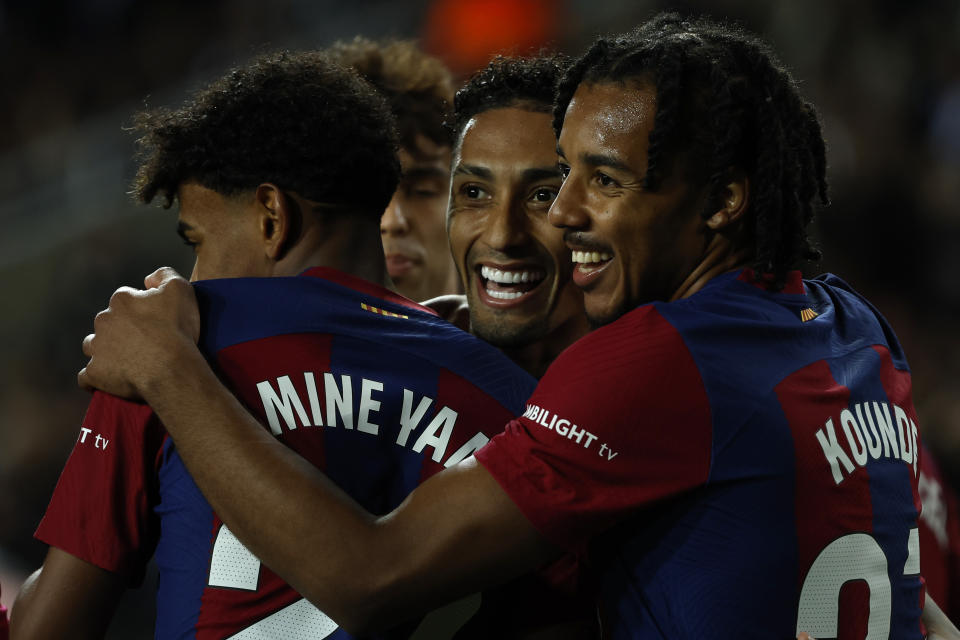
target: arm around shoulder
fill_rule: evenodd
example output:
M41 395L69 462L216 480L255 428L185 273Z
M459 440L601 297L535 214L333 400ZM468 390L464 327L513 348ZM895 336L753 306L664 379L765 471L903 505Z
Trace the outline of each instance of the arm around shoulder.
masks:
M54 640L60 638L82 639L102 638L110 622L118 601L126 586L126 580L123 576L107 571L51 546L42 567L32 574L23 585L12 608L10 622L11 640Z

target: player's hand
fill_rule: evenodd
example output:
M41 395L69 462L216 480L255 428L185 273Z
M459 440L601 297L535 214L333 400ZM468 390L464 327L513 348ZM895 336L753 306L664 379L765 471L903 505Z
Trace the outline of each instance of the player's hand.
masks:
M145 398L147 391L154 382L177 371L177 364L184 355L199 355L196 345L199 335L200 324L198 308L192 286L173 269L164 266L145 278L145 291L126 287L117 290L111 298L107 309L96 315L93 332L83 340L83 352L90 360L77 376L80 386L89 390L98 389L126 398Z
M434 311L442 318L459 328L465 331L469 331L469 309L465 295L455 294L449 294L440 296L421 302L422 305L427 307Z

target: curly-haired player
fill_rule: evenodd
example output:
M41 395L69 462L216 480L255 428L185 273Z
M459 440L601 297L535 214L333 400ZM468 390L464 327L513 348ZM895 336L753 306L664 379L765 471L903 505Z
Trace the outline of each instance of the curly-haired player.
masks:
M349 628L369 629L537 566L562 551L589 551L601 574L598 596L604 636L619 638L790 637L803 630L819 637L922 638L921 614L938 610L924 599L918 552L918 431L906 361L892 330L874 308L834 275L805 281L796 270L809 251L805 227L825 193L823 142L813 108L801 98L791 77L756 38L730 26L667 14L622 37L597 42L561 83L558 150L564 182L547 216L564 234L587 313L599 327L562 353L543 376L524 413L474 456L423 484L389 515L375 518L343 497L317 470L298 467L223 390L182 327L192 318L185 282L167 273L163 292L118 296L84 345L91 360L80 381L144 398L164 418L188 466L220 514L307 598ZM283 530L257 530L264 513L289 515ZM246 482L265 489L252 498L231 476L238 468L249 474ZM150 368L128 365L129 353L149 352ZM184 410L185 396L203 404L199 410Z
M459 291L459 284L447 243L444 218L449 190L451 142L449 129L443 125L448 117L453 93L453 82L450 72L440 60L423 52L414 41L402 40L373 41L359 36L350 41L337 42L329 50L341 64L355 69L385 97L396 119L400 140L399 158L402 166L401 181L381 220L381 235L389 274L399 292L411 299L422 300Z
M392 118L382 98L368 84L321 53L272 55L231 72L178 110L149 113L138 118L142 159L134 190L145 203L159 195L178 204L179 234L195 250L194 288L203 308L201 330L204 351L237 398L261 418L264 432L296 454L298 463L322 467L351 497L375 512L388 513L423 479L463 459L501 429L489 416L511 417L532 389L534 381L495 349L454 328L424 308L387 290L378 225L399 177ZM36 537L52 545L43 566L24 586L11 616L15 638L93 638L103 633L123 587L140 581L151 554L159 567L156 636L162 638L350 637L240 544L199 492L159 421L148 407L97 392ZM282 518L262 521L263 529L285 526ZM389 637L406 637L417 624L390 632ZM478 425L494 427L486 435Z

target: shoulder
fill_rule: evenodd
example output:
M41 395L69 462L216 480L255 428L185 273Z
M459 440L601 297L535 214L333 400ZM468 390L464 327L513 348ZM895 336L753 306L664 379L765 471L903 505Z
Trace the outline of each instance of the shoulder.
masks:
M673 415L680 414L699 424L709 420L709 406L699 368L682 335L664 316L656 303L634 309L614 322L596 330L567 349L546 372L530 402L542 407L563 407L579 419L586 421L620 421L625 416L644 414L644 418L651 421L667 419L674 423Z
M885 346L889 351L895 367L900 370L910 370L905 353L892 327L876 306L846 282L833 274L827 273L805 281L815 310L827 311L830 315L835 333L843 342L854 343L858 340L872 344Z
M497 349L452 325L427 308L376 285L332 270L312 269L305 276L286 278L245 278L196 283L202 322L200 345L205 354L216 358L227 349L242 344L247 348L255 348L255 342L284 336L291 339L301 336L329 336L332 352L366 354L365 361L373 363L378 370L427 376L445 370L468 382L512 409L520 408L536 382Z
M123 430L134 427L141 428L150 425L159 428L160 424L153 410L145 403L128 400L109 394L97 390L92 397L83 421L83 429L93 428L102 432L119 432L123 435Z
M675 364L675 359L689 354L680 331L662 314L658 304L648 304L633 310L611 323L594 330L573 344L560 355L546 373L543 380L547 381L559 375L569 376L572 370L588 368L592 371L603 371L605 375L614 375L625 367L641 367L646 371L661 365Z

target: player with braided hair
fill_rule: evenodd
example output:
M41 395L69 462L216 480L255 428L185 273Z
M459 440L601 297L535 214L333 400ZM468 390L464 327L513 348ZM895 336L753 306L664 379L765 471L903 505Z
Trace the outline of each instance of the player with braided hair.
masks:
M924 598L918 558L918 430L906 360L890 327L874 308L834 275L803 281L797 268L810 251L805 229L825 192L823 144L813 110L753 36L713 22L666 15L623 37L601 41L574 65L559 89L558 146L564 182L547 216L563 233L589 318L599 327L562 353L547 370L522 415L473 457L423 483L397 510L377 519L347 500L318 471L297 466L230 397L189 340L195 316L187 283L168 272L161 290L116 297L83 345L91 360L80 381L144 399L161 415L200 487L240 538L311 601L349 628L366 630L412 615L437 602L504 580L568 551L589 551L601 574L597 595L605 638L793 637L802 630L821 638L922 638L921 610L944 631L957 633ZM264 512L286 516L284 528L258 530ZM150 367L128 365L129 354L146 352ZM243 488L248 482L262 488L252 497Z
M773 274L775 289L783 288L786 271L796 267L799 259L817 259L820 255L809 243L806 232L816 206L828 204L823 137L814 107L802 99L792 78L764 41L732 26L708 22L689 22L674 14L662 14L628 35L598 40L571 70L559 87L554 123L558 134L574 90L583 83L647 81L656 93L657 109L650 141L643 188L657 190L679 154L687 180L708 182L705 217L719 201L734 166L751 177L750 196L754 204L747 237L756 245L750 264L757 274Z

